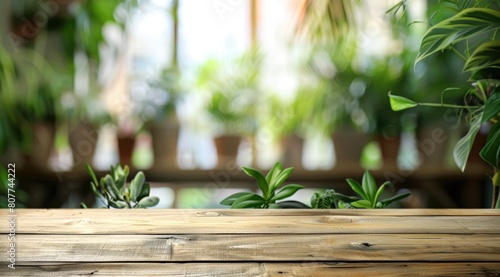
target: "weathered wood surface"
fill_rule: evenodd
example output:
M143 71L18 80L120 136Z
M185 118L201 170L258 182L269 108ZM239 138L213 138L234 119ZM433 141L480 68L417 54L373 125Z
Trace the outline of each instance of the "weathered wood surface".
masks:
M387 211L360 211L333 210L329 211L311 210L286 211L260 210L241 210L237 211L223 210L150 210L146 212L142 210L92 210L72 209L63 211L59 210L18 210L17 233L58 234L240 234L272 234L277 233L304 234L368 234L381 233L385 234L414 233L442 233L455 234L500 233L500 219L499 212L494 213L484 209L486 215L480 215L480 210L464 210L463 215L456 210L447 210L450 214L440 210L407 210L409 214L397 210ZM0 225L0 233L7 233L8 225ZM436 215L426 217L424 213L431 214L436 211Z
M83 235L76 239L75 235L18 235L18 262L75 262L87 260L98 262L117 262L126 261L130 262L205 261L343 261L468 261L500 261L500 236L489 234L457 235L437 234L397 234L389 236L382 234L321 234L317 235L301 234L287 235L279 234L243 235L155 235Z
M272 263L245 262L241 263L116 263L76 263L27 265L19 266L16 270L6 271L4 276L37 276L46 277L69 276L185 276L194 277L209 276L240 277L257 276L268 277L313 276L325 277L330 276L406 276L410 277L427 276L447 276L451 277L464 276L498 276L500 269L500 263L402 263L398 262L390 263L343 263L331 262L319 263L315 262L307 263Z
M69 210L16 210L16 270L9 269L4 258L0 263L0 276L229 276L461 276L465 275L500 276L500 211L490 210L156 210L121 210L73 209ZM8 224L0 224L0 235L7 238ZM1 239L0 246L2 252L9 247L9 240ZM11 214L3 209L0 214L3 219Z

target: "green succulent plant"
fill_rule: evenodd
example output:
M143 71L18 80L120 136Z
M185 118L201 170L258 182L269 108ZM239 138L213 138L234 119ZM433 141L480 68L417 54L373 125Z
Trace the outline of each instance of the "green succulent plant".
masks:
M381 200L380 197L387 186L392 186L392 183L388 181L383 183L382 185L378 187L373 176L367 171L363 174L362 184L353 179L346 179L347 182L353 191L360 196L349 196L339 193L332 189L327 190L323 193L317 192L311 197L311 207L317 209L340 208L367 208L371 209L378 208L384 208L392 203L403 199L409 196L411 193L403 193L390 198Z
M306 205L297 201L286 201L276 202L289 197L304 187L302 185L294 184L289 184L282 187L281 186L294 170L293 167L282 169L281 163L277 162L268 173L265 177L260 171L252 168L243 166L242 169L248 175L255 178L261 191L262 195L251 192L241 192L231 195L220 202L223 205L230 206L234 209L243 208L310 208Z
M86 163L86 168L92 179L90 183L93 192L100 201L108 208L115 208L119 209L128 208L144 208L156 206L159 202L159 198L155 196L149 196L150 192L150 187L149 183L145 182L145 175L141 170L137 173L131 182L127 185L127 179L129 172L128 166L122 167L120 164L115 167L111 166L111 174L107 174L98 181L97 177L90 166ZM85 204L81 203L82 207L86 208Z

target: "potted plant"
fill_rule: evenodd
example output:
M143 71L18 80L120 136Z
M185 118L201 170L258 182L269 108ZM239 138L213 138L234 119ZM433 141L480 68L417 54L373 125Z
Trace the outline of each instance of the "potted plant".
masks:
M308 130L307 121L308 114L314 109L310 106L313 102L309 101L310 91L309 87L302 87L297 90L295 95L291 101L287 101L274 95L269 98L267 108L262 119L261 126L272 133L273 139L278 142L281 148L281 158L284 166L291 166L298 168L302 168L302 161L304 141L305 136Z
M93 159L96 149L99 137L100 127L105 124L111 122L111 117L102 104L97 93L91 93L88 95L78 95L69 91L62 97L66 115L69 145L72 151L73 163L73 168L78 169L84 164L92 164Z
M102 47L105 40L103 29L107 23L124 29L126 12L118 14L114 12L120 7L129 11L137 5L137 1L128 1L110 0L108 1L74 1L70 10L70 22L61 28L66 52L71 58L69 69L74 75L79 76L80 82L74 86L76 106L70 107L68 111L71 115L69 130L70 143L72 146L75 164L89 162L92 158L98 131L99 125L111 121L111 116L99 107L101 102L99 98L105 84L98 77L101 58ZM118 140L119 148L123 150L121 157L129 165L135 141L135 134L131 134L127 118L112 118L122 127ZM88 138L82 143L78 137L89 133ZM88 149L83 151L79 150L78 144ZM85 152L84 156L77 152Z
M61 108L59 98L63 91L71 86L70 77L62 72L58 72L43 56L47 42L46 33L41 32L31 47L19 47L14 54L9 53L4 47L0 45L1 71L3 76L2 87L2 102L5 114L3 125L6 130L7 141L17 145L25 158L26 166L44 169L48 169L48 160L53 150L57 121L62 118ZM53 79L56 75L58 79Z
M215 143L218 155L218 163L220 167L228 162L235 161L242 136L252 136L255 132L256 128L255 111L257 104L259 87L258 82L261 59L256 49L243 54L231 63L227 65L215 60L209 60L199 69L197 84L198 88L208 93L206 109L214 123L215 137Z
M451 49L464 59L463 71L469 73L470 78L464 82L470 82L470 89L463 91L464 101L459 104L416 102L405 97L389 94L390 103L393 110L398 111L419 106L454 108L462 110L470 125L467 134L456 143L453 153L456 164L462 171L464 170L476 136L481 126L486 125L490 130L485 144L480 153L481 158L491 165L494 170L492 181L494 190L493 194L492 207L500 208L499 194L500 178L500 94L499 90L500 78L499 62L500 52L500 43L496 35L500 25L500 11L497 3L493 1L477 1L466 5L456 5L457 13L448 18L442 20L430 27L423 37L415 63L417 64L431 55L436 55L442 51Z
M363 82L359 77L360 75L352 65L355 61L355 51L348 47L332 45L327 47L323 45L314 50L309 63L309 71L315 81L314 85L309 86L308 102L311 102L311 114L305 118L316 129L328 136L332 136L337 164L352 166L359 166L363 148L369 139L367 135L368 127L368 119L363 108L363 100L366 96Z
M175 168L177 164L177 148L180 125L177 117L176 108L182 94L180 75L176 67L167 67L161 70L160 75L152 80L148 81L148 86L151 97L139 100L141 104L140 107L144 109L148 109L147 113L143 110L141 116L147 129L149 130L152 138L152 146L154 157L154 165L159 168L169 167L170 168Z

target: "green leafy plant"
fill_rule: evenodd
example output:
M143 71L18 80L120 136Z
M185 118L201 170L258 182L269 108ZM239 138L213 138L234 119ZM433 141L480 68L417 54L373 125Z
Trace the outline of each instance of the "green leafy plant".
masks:
M393 110L398 111L420 106L455 108L460 109L470 122L469 132L455 144L453 155L457 166L464 171L475 138L480 128L484 124L490 125L490 129L485 146L480 152L481 158L491 165L495 172L492 179L494 188L492 206L500 209L499 185L500 165L500 45L497 34L500 29L500 14L498 2L494 1L468 1L460 3L460 1L447 1L456 7L457 13L450 17L439 22L428 29L422 40L415 64L430 56L446 50L451 50L464 60L463 73L470 73L470 77L467 81L471 83L470 89L465 92L463 104L458 105L443 103L421 103L399 96L389 94L390 103Z
M119 209L128 208L144 208L156 206L159 202L159 198L155 196L149 196L150 192L150 184L145 182L145 176L143 172L139 171L128 186L126 183L129 172L128 166L122 167L120 164L115 167L111 166L111 174L107 174L98 181L97 177L90 166L86 163L86 168L89 174L92 178L90 184L93 192L100 201L108 208L115 208ZM81 203L82 207L86 208L85 204Z
M255 178L261 191L262 195L251 192L241 192L231 195L220 202L223 205L230 206L234 209L241 208L310 208L306 205L296 201L286 201L276 202L289 197L304 187L302 185L294 184L289 184L282 187L281 186L294 170L293 167L282 169L281 163L277 162L265 177L260 171L252 168L243 166L242 169L248 175Z
M392 182L386 181L380 186L378 188L374 178L367 170L362 177L362 184L353 179L346 179L347 182L353 191L359 195L359 197L355 196L349 196L339 193L332 189L327 190L323 193L318 192L313 195L311 199L311 204L312 208L322 209L333 208L366 208L371 209L380 208L384 208L393 203L408 197L411 193L403 193L387 199L379 199L387 186L392 186Z
M206 106L206 110L213 121L215 130L219 133L237 135L254 133L256 128L255 116L259 100L257 96L261 90L259 83L260 73L260 69L262 62L262 56L257 49L252 49L229 63L224 63L220 61L211 59L206 61L198 70L196 85L198 89L208 94Z

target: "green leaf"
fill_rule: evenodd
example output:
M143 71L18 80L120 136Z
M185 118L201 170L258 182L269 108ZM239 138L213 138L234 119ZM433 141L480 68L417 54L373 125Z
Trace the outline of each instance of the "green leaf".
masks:
M93 182L91 180L90 185L91 183L91 188L94 194L95 195L100 198L104 197L103 196L99 191L97 185Z
M389 95L388 93L391 109L394 111L399 111L407 109L412 108L418 105L417 103L407 98L399 96L393 95L389 92Z
M237 199L243 196L249 195L255 193L249 192L240 192L231 195L227 197L220 202L221 205L231 206L234 202Z
M121 176L117 176L119 177L115 179L115 184L118 190L123 191L123 189L126 183L126 176L124 175L119 175Z
M458 42L469 38L476 37L481 34L492 31L500 27L500 12L492 9L484 8L468 8L457 14L432 26L425 34L422 40L419 51L416 58L415 64L427 57L437 52L441 51Z
M486 81L492 84L498 84L500 81L500 68L486 68L479 70L475 71L471 74L470 81Z
M468 132L463 138L458 141L454 148L453 154L455 162L461 171L463 172L465 169L468 157L474 141L476 135L479 130L481 123L482 113L475 118L472 122Z
M464 67L464 71L475 71L482 70L488 68L500 68L500 41L491 41L482 44L474 51L472 55L468 58Z
M139 171L131 182L130 187L130 200L135 202L141 191L145 181L145 176L143 172L141 171Z
M488 99L485 104L483 117L482 118L482 122L486 122L500 113L500 92L496 88L495 91L493 91L491 95Z
M498 171L500 171L500 122L498 122L492 126L490 130L488 135L486 144L480 152L481 158L491 165Z
M112 177L113 175L113 178L116 178L117 174L115 171L115 167L112 165L110 165L110 173Z
M266 181L266 180L262 174L258 170L248 167L243 166L242 168L245 173L250 176L255 178L260 189L265 197L267 197L269 192L268 184Z
M345 180L347 181L347 182L353 191L360 195L363 199L369 199L368 195L365 192L362 187L358 182L353 179L349 179L351 178Z
M115 200L108 199L109 205L114 208L120 209L127 208L128 206L126 202L118 200L119 201L113 201Z
M371 202L367 200L360 200L352 202L349 204L356 208L369 208L367 209L371 208Z
M119 190L117 189L111 176L112 175L106 175L104 178L104 183L106 188L111 195L114 199L118 199L123 200L123 197Z
M94 183L94 185L95 183L97 188L99 184L99 183L94 172L91 167L87 162L86 165L86 169L89 174L91 177Z
M87 205L83 202L80 203L81 208L86 209L88 209Z
M312 208L315 209L319 208L321 197L321 196L319 192L315 192L311 197L310 203Z
M270 191L272 192L274 191L283 184L285 180L289 177L294 170L293 166L289 168L287 168L280 172L276 179L273 183L269 184Z
M267 184L272 184L275 178L279 175L282 170L282 165L280 162L276 162L278 163L275 163L271 170L270 170L266 176L266 180Z
M377 186L374 177L368 172L370 171L365 171L362 182L362 187L368 197L364 199L371 201L369 202L373 202L377 190Z
M289 197L296 193L299 190L303 188L304 188L304 186L296 184L290 184L285 186L282 189L272 197L271 202L284 199Z
M307 205L302 203L302 202L290 200L291 201L285 201L279 202L273 205L277 205L279 208L288 209L308 209L312 208L308 206Z
M127 178L129 174L129 167L126 165L125 165L122 171L124 176Z
M402 200L403 199L409 196L410 196L411 193L407 192L409 193L406 193L400 194L388 199L383 200L378 203L381 203L383 208L387 206L396 201Z
M234 201L233 205L231 207L232 209L253 208L262 208L262 207L265 203L265 199L260 196L256 194L252 193L252 194L240 197Z
M148 196L150 197L146 197L140 200L137 204L143 207L152 207L156 206L159 202L160 201L158 197L154 196Z
M145 183L140 194L137 199L138 201L139 199L139 201L145 197L149 196L150 192L150 185L149 183Z
M375 206L377 202L378 199L383 192L386 186L392 186L392 183L388 181L387 181L381 185L378 189L376 194L372 202L372 208L375 208Z
M280 209L281 207L276 203L271 203L270 205L269 203L268 209Z
M363 200L358 198L360 197L352 196L347 196L343 194L337 192L336 191L332 197L334 197L333 198L341 201L346 203L350 203L356 201L361 200Z

